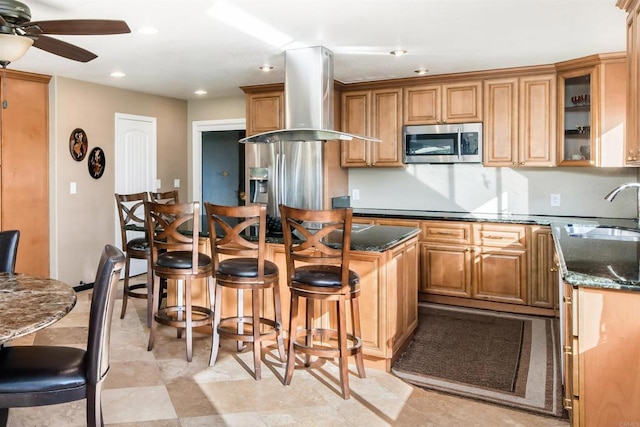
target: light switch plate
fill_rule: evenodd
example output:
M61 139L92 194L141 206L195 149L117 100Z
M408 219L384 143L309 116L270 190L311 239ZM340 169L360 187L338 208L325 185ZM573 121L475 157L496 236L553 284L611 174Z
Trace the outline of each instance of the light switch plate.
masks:
M174 188L180 188L180 179L174 179Z
M70 194L76 194L77 190L76 182L71 182L70 185Z
M550 199L550 205L553 207L559 207L561 204L561 195L559 194L551 194Z

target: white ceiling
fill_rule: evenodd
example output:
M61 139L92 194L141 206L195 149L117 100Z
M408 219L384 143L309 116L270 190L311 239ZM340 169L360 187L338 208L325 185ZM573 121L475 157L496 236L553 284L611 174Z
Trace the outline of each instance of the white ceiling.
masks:
M616 0L171 0L21 0L31 8L32 20L87 18L124 19L132 30L132 34L99 36L54 36L96 53L98 58L88 63L71 61L34 48L8 68L65 77L182 99L195 99L194 90L205 89L208 97L241 96L240 86L284 81L284 50L297 46L324 45L335 53L335 78L343 83L415 76L414 70L424 67L436 74L551 63L596 53L625 50L625 12L615 6ZM216 4L218 8L223 1L287 35L293 44L274 46L239 29L207 13ZM154 35L141 34L136 31L143 26L154 26L160 31ZM245 30L256 28L247 18L232 22ZM402 48L409 52L404 56L392 57L389 51ZM271 73L262 73L257 67L268 63L275 68ZM127 75L119 80L109 76L111 71L123 71Z

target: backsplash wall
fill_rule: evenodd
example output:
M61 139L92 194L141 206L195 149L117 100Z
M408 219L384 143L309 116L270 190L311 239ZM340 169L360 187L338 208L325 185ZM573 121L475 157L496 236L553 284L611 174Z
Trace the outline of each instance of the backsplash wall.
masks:
M638 181L638 170L633 168L497 168L478 165L440 165L415 164L400 168L350 168L349 173L349 190L358 189L360 194L359 200L350 199L353 208L364 208L496 213L572 216L584 216L634 218L638 215L637 190L629 189L619 194L612 203L603 199L613 188L625 183ZM560 206L550 206L551 194L560 194Z

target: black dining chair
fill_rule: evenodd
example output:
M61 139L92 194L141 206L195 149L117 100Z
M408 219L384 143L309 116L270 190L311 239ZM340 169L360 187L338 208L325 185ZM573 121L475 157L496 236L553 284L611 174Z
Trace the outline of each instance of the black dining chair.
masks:
M88 427L103 426L101 399L102 385L109 369L109 347L112 315L116 288L120 273L125 264L125 255L117 248L111 245L106 245L101 256L94 284L90 311L88 340L86 350L74 347L52 346L5 346L0 352L0 426L6 426L8 421L9 408L41 406L86 399L86 420Z
M5 231L0 231L0 272L10 273L14 273L15 269L20 232L19 230L9 230Z

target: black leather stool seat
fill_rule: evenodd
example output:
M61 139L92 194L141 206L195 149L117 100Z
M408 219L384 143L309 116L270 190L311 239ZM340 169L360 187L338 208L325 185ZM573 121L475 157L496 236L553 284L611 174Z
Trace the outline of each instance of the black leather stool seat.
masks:
M192 255L191 251L172 251L170 252L166 252L159 255L156 264L157 266L161 267L179 269L187 269L192 268ZM203 267L212 263L211 257L202 253L198 253L198 266Z
M304 284L321 287L334 287L341 288L342 286L341 275L341 269L339 266L331 265L310 265L296 268L292 281ZM358 274L351 270L349 270L349 284L353 291L354 289L359 283L360 278Z
M0 352L0 393L25 393L42 392L66 388L70 389L82 387L86 384L85 350L69 347L41 346L18 346L14 347L6 346Z
M220 262L217 272L220 275L233 276L243 278L254 278L258 276L258 259L254 258L232 258ZM278 268L272 261L264 260L264 275L266 276L277 275L279 272Z
M144 252L148 252L150 251L150 247L148 241L144 238L134 238L127 242L127 249L131 249L137 251Z

